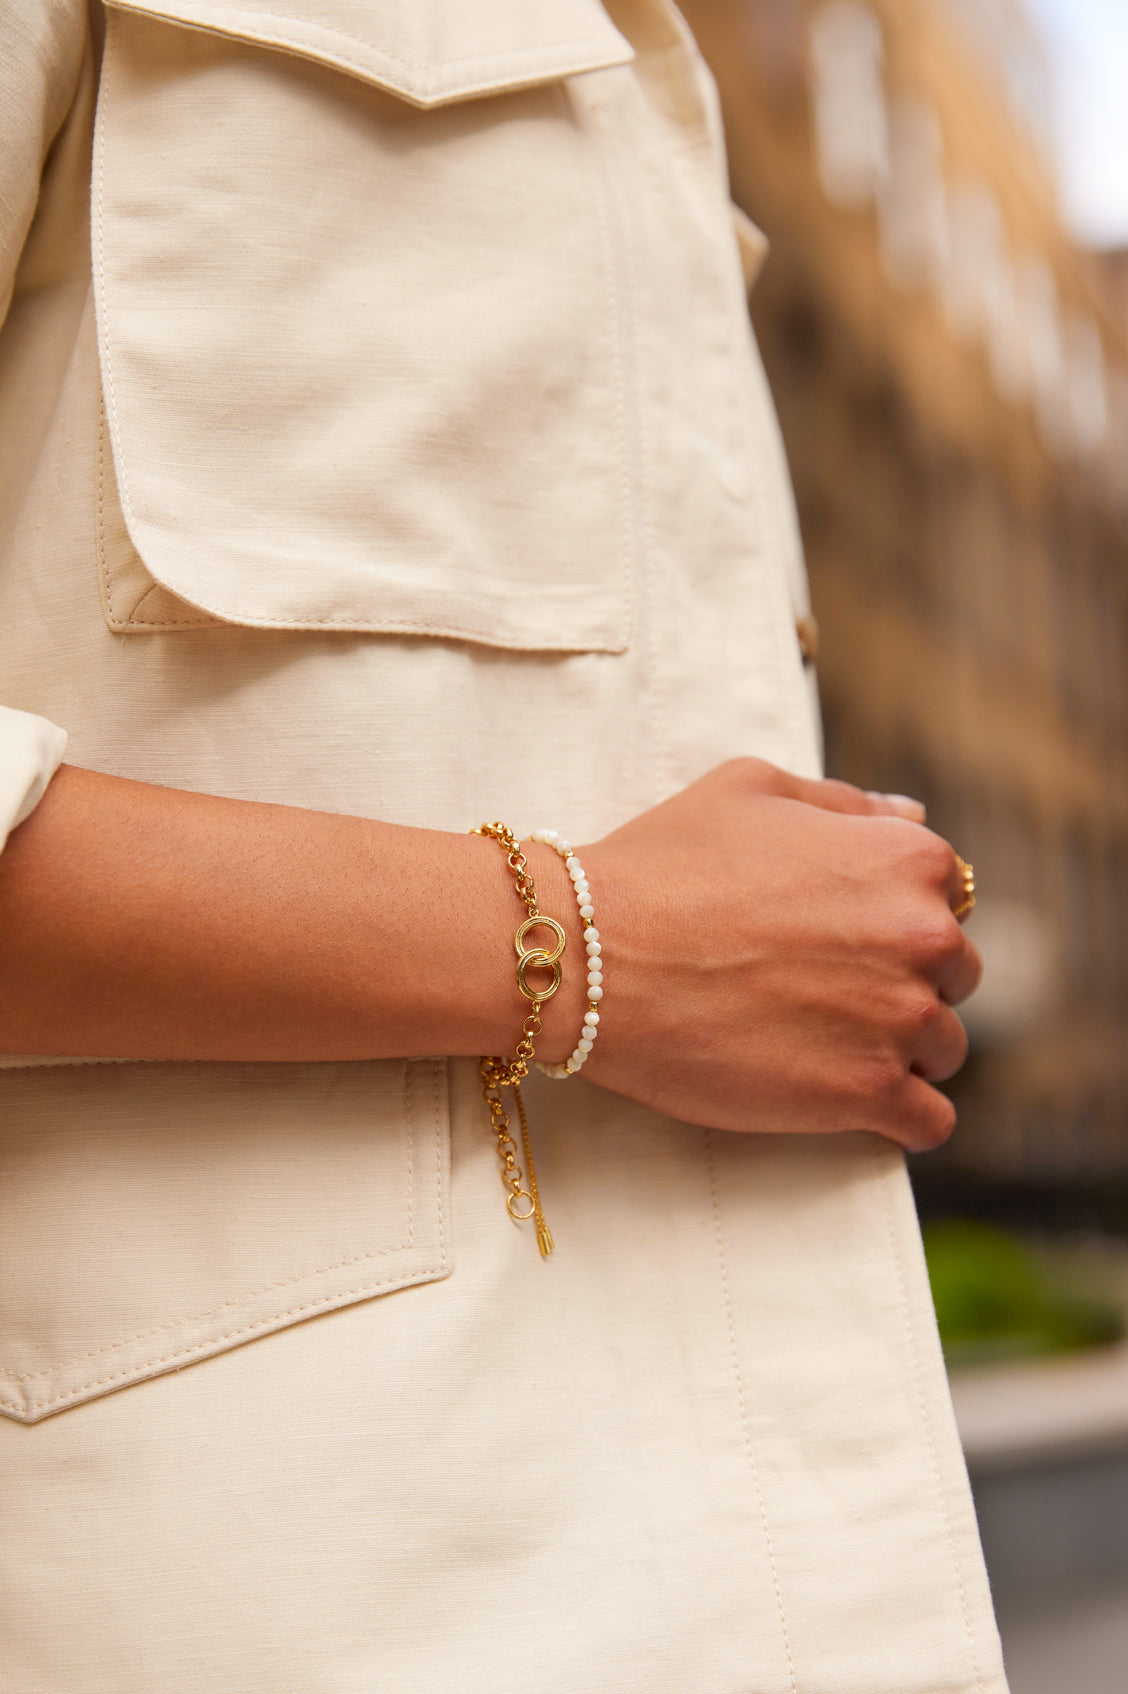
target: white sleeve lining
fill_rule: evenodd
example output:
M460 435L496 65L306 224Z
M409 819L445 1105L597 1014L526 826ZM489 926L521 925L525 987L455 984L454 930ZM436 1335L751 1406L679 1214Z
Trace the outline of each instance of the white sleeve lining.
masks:
M67 734L48 720L28 713L0 706L0 849L4 844L10 831L25 820L37 805L64 756L67 743Z

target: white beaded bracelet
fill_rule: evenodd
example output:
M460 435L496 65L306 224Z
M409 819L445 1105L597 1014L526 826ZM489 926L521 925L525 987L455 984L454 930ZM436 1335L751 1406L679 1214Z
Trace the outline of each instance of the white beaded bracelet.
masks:
M535 1061L537 1068L550 1078L561 1079L578 1073L592 1049L598 1034L600 1018L599 1004L603 996L602 949L598 930L594 925L594 911L589 884L582 867L571 847L555 830L539 830L531 833L529 840L551 847L562 857L573 883L580 915L585 924L583 934L587 952L587 989L588 1003L579 1040L569 1059L561 1064L548 1064Z

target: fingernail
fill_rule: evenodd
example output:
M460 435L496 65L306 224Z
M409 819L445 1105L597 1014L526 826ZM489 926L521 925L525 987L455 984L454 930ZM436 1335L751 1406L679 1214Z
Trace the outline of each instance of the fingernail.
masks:
M887 803L906 815L918 820L923 821L927 814L924 804L918 800L902 794L894 794L871 791L870 797Z

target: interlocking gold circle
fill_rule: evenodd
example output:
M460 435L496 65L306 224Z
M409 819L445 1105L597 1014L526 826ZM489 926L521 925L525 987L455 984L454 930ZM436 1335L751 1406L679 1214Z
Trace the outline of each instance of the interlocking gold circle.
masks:
M532 951L541 952L544 956L538 962L549 966L560 959L566 947L566 936L563 927L557 921L545 916L537 915L524 921L517 930L515 938L515 950L519 957L526 956ZM557 946L550 952L546 952L543 948L525 949L524 938L530 928L546 927L552 930L557 938Z
M517 985L525 998L535 1003L549 999L558 989L563 978L559 961L565 949L566 937L563 927L555 920L538 914L524 921L516 932L515 947L518 957L516 973ZM538 927L546 927L556 935L556 945L551 951L541 947L526 948L523 939L529 931ZM530 969L549 969L552 975L551 986L543 990L535 990L528 985L526 972Z

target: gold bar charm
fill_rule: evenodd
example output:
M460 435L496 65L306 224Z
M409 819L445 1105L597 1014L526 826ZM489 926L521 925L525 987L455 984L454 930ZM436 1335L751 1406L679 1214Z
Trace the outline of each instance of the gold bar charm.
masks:
M554 1250L554 1241L545 1218L539 1193L526 1115L519 1082L514 1083L514 1094L517 1106L525 1158L525 1167L537 1230L538 1245L542 1258L547 1258Z

